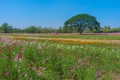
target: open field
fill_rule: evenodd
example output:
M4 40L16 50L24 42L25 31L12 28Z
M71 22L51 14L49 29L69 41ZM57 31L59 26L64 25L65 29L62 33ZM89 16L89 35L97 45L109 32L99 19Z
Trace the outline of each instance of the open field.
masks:
M118 34L89 34L79 35L75 33L76 34L59 34L55 35L51 34L1 34L0 37L0 80L120 80L120 44L119 46L120 40L120 35Z
M38 33L33 34L29 33L7 33L9 34L5 33L7 34L3 33L4 34L1 33L0 35L3 36L19 36L32 37L48 38L68 38L71 39L71 38L75 39L73 38L78 39L86 39L99 40L120 40L120 33L90 33L92 34L88 33L90 34L85 34L81 35L78 33L61 33L56 35L54 34L48 34L50 33L46 34L48 33L42 34L44 33L40 34L36 34Z
M68 34L64 33L55 35L57 34L32 34L28 33L30 34L26 33L28 34L20 33L18 33L14 34L16 33L12 33L10 34L1 34L1 36L11 37L15 39L23 39L36 40L43 41L58 42L66 43L75 44L83 44L96 43L94 44L102 43L104 44L105 43L118 44L119 46L120 42L120 33L91 33L87 34L79 35L79 33L66 33Z

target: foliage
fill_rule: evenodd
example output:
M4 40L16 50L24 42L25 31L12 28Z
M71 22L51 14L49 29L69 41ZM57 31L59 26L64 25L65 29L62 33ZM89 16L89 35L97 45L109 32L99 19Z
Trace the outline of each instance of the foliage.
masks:
M58 33L64 33L64 28L60 26L57 30Z
M120 32L120 27L116 28L112 28L109 26L104 26L103 28L102 26L102 30L101 28L102 32L107 33L113 33Z
M44 33L50 33L55 31L56 30L51 27L47 28L47 27L44 28L42 28L41 32Z
M40 33L41 31L40 27L32 26L27 27L25 30L27 33Z
M100 24L96 19L96 18L87 14L81 14L74 16L66 21L65 21L64 25L67 26L71 26L75 29L81 33L79 34L82 34L84 30L88 29L93 30L98 30L100 28Z
M112 28L110 32L120 32L120 27L116 28Z
M72 26L64 26L63 29L64 29L64 33L70 33L74 32Z
M3 23L1 26L1 32L5 33L9 33L12 32L13 29L12 26L9 26L8 23Z
M104 26L102 29L103 32L110 32L111 30L110 26Z

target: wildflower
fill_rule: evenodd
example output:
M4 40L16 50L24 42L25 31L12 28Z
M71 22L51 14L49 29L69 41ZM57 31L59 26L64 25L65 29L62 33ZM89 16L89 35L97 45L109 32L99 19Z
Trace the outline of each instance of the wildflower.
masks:
M8 77L9 73L8 71L6 72L2 72L2 74L3 76Z
M41 76L42 74L42 72L38 72L38 76Z
M43 47L39 46L38 49L41 50L42 48Z
M84 61L83 60L81 57L78 61L78 64L80 64Z
M15 63L16 62L20 61L21 63L22 58L22 54L19 53L15 55L17 56L14 58Z
M31 61L31 65L33 65L35 63Z
M18 53L17 56L19 60L22 59L22 54Z
M28 75L29 74L25 74L24 77L27 77Z
M32 80L32 77L29 79Z
M12 43L13 39L8 38L4 41L10 43L11 41Z
M72 72L73 71L75 70L75 66L71 66L70 68Z
M6 71L5 76L8 77L9 73L7 72Z
M33 67L32 70L34 70L34 71L38 69L35 67Z
M38 69L43 71L47 68L44 67L39 67Z
M16 47L20 45L20 43L18 42L13 43L13 46L17 46Z
M47 68L43 67L42 70L45 70Z
M120 75L119 74L118 79L120 79Z
M25 49L24 47L22 48L21 49L21 53L24 53Z
M102 77L101 76L103 73L103 71L97 71L96 74L96 78Z
M6 46L6 47L8 51L11 51L12 49L13 48L9 45Z
M16 62L19 60L15 57L14 60Z
M18 73L22 70L18 69Z

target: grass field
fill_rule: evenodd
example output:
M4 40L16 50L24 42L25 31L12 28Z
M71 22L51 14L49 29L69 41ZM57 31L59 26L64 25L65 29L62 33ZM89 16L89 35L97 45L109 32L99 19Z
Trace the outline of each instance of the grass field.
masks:
M0 41L0 80L120 80L120 46L119 44L120 38L119 34L86 34L82 35L74 34L60 34L56 35L48 34L1 34Z
M81 35L78 33L63 33L55 35L53 34L46 34L48 33L42 34L36 34L38 33L34 34L28 33L30 34L26 33L28 34L24 33L14 33L8 34L10 33L6 34L0 34L2 36L19 36L32 37L48 38L70 38L75 39L73 38L78 39L88 39L101 40L120 40L120 33L97 33L85 34Z

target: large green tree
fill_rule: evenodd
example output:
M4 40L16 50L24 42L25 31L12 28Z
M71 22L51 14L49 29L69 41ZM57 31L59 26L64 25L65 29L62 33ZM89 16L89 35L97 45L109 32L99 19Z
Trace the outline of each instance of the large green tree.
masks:
M12 26L9 26L8 23L3 23L1 26L1 32L5 33L9 33L12 32L13 29Z
M96 19L95 17L88 14L81 14L74 16L66 21L65 21L64 25L70 27L68 26L72 26L74 30L75 28L78 32L79 31L80 34L82 34L84 30L88 29L93 31L94 30L99 30L100 28L100 24Z

